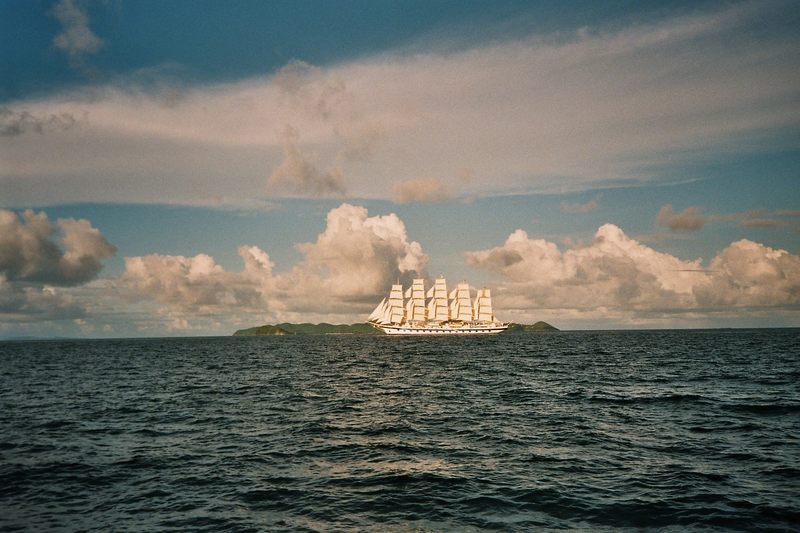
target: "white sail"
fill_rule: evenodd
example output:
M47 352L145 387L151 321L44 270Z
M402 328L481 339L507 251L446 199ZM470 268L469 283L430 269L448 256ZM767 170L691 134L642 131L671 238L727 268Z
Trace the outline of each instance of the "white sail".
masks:
M451 319L467 321L473 320L473 312L469 286L467 283L459 283L456 290L456 314L451 315Z
M386 305L386 298L383 298L379 304L368 318L368 321L374 321L379 319L384 314L384 310Z
M402 285L398 284L393 284L388 301L389 313L389 323L401 323L405 317L403 305L403 300Z
M489 289L484 288L479 290L473 307L474 319L481 322L492 322L494 318L493 314L491 298L491 293Z
M424 280L419 278L413 280L411 293L411 297L413 304L410 315L406 315L408 320L419 321L425 321L427 318L426 314Z
M450 315L448 307L448 298L445 278L441 277L435 280L432 298L434 302L434 315L429 315L429 319L441 321L446 321L450 319Z
M415 303L413 298L409 298L405 303L405 317L409 320L411 320L414 315L414 313Z
M431 317L435 317L436 313L436 299L431 296L429 296L429 300L427 306L427 315L430 319ZM433 288L431 288L428 292L429 294L432 293Z
M384 307L383 312L380 318L376 322L380 324L392 324L392 309L387 303Z
M426 293L425 284L423 279L415 279L410 287L405 291L400 283L393 285L388 298L384 298L369 316L368 323L389 335L477 335L496 334L506 330L510 324L498 322L494 316L490 289L480 289L474 300L470 297L470 289L468 283L461 283L448 294L445 278L440 277ZM428 298L426 306L426 294Z

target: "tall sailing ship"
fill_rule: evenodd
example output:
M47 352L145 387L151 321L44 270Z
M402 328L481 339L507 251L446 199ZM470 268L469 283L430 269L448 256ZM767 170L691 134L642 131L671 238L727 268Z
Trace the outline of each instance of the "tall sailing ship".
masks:
M486 288L479 289L474 301L471 297L469 285L461 282L448 294L446 280L440 276L426 293L424 279L414 279L411 285L404 292L401 284L393 284L388 298L383 299L369 317L368 323L388 334L397 335L494 334L507 330L509 324L498 321L494 315L490 290Z

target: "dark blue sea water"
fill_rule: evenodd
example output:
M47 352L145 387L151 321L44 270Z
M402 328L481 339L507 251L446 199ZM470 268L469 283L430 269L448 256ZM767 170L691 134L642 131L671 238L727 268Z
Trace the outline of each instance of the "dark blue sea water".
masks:
M614 530L629 528L798 530L800 526L800 330L572 332L479 338L412 338L349 336L2 342L0 350L0 530L196 531L524 531L559 528Z

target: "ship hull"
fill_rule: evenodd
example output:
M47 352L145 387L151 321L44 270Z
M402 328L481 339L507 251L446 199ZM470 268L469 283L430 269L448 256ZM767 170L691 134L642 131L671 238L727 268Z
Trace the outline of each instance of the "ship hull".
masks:
M435 325L387 325L370 322L371 325L389 335L489 335L501 333L508 328L508 324L468 325L459 326Z

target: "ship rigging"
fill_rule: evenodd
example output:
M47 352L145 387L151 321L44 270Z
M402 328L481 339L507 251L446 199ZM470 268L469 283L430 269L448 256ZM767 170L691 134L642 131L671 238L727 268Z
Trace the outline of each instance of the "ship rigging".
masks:
M495 334L506 330L510 324L498 321L494 314L490 289L486 288L479 289L473 301L468 283L461 282L448 295L446 280L441 277L437 279L426 293L424 279L414 279L411 285L404 291L401 284L393 284L388 297L383 299L369 317L367 323L389 335L408 335Z

